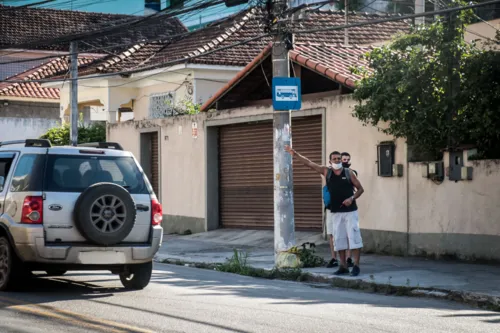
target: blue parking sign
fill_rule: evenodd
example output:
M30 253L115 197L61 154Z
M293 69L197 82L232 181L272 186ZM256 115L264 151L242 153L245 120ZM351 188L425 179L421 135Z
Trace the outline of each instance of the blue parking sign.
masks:
M273 102L273 106L274 110L284 111L285 110L301 110L301 85L300 78L274 77L272 82Z

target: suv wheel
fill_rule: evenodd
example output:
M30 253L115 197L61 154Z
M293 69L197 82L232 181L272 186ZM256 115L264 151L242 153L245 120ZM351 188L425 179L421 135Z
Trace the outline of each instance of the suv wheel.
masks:
M0 291L8 290L11 284L12 280L12 266L13 264L11 248L6 238L2 237L0 239Z
M22 285L22 282L31 276L31 272L27 271L24 267L22 263L17 257L12 248L7 238L3 237L0 237L0 291L4 291L11 290L20 285Z
M85 238L95 244L105 246L113 245L122 242L129 234L134 226L136 218L136 213L135 203L129 192L121 186L110 183L99 183L89 187L81 194L76 203L74 210L76 227Z
M123 285L127 289L140 290L145 288L149 283L151 278L153 265L152 261L142 264L138 264L129 266L127 272L120 273L120 279Z

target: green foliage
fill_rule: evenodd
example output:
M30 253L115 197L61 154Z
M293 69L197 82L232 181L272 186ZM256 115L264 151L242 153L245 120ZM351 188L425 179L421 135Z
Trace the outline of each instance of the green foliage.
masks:
M316 254L315 247L315 243L303 243L300 248L294 247L289 250L290 253L293 253L298 255L301 263L301 267L307 268L325 266L326 262L324 258ZM306 246L309 245L309 248Z
M193 115L198 114L201 110L201 104L195 103L189 98L187 98L180 101L176 104L170 102L170 101L166 103L173 109L173 111L179 115Z
M374 49L365 56L373 73L369 73L365 68L352 68L353 72L364 76L354 93L354 97L359 103L354 110L354 115L366 125L380 126L382 131L396 137L406 138L408 144L427 152L435 153L446 147L452 148L464 144L475 144L482 155L491 157L499 154L500 124L500 53L487 50L480 50L465 42L463 38L465 27L472 19L471 11L463 11L455 17L456 24L450 24L450 20L443 19L430 25L414 29L409 34L400 36L389 45Z
M309 279L310 275L302 272L301 268L274 268L271 270L251 267L248 263L248 253L244 253L240 252L235 249L232 257L227 259L225 263L217 264L214 269L218 271L237 274L247 276L270 279L276 279L296 281L303 281Z
M101 123L95 123L88 126L82 125L84 124L79 124L78 129L78 143L101 142L106 142L106 128L105 124ZM44 139L48 139L53 145L57 146L70 145L70 124L64 124L64 125L50 129L44 134L39 138Z
M227 259L225 263L220 266L218 270L231 273L235 273L244 275L248 275L250 268L247 263L248 253L243 253L238 251L234 249L233 257Z

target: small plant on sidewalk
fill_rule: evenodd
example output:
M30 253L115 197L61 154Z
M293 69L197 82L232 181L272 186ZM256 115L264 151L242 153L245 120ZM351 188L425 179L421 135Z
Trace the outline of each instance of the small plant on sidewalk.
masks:
M245 253L239 251L235 249L233 251L233 255L230 259L229 257L226 262L218 266L217 270L224 272L233 273L244 275L248 275L251 268L247 263L248 258L249 254L245 252Z
M315 247L316 247L314 243L304 243L300 246L303 248L293 247L288 252L298 255L301 263L301 267L306 268L319 267L323 266L327 263L324 258L316 254ZM309 245L309 248L306 246Z

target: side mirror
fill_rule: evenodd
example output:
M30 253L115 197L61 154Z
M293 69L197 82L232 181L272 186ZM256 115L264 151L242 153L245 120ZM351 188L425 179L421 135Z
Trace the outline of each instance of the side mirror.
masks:
M0 192L2 192L4 187L5 181L5 177L1 176L0 177Z

